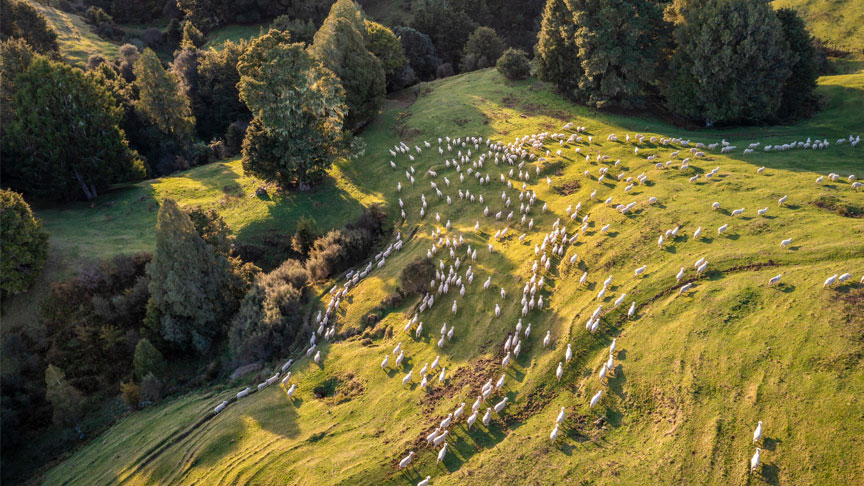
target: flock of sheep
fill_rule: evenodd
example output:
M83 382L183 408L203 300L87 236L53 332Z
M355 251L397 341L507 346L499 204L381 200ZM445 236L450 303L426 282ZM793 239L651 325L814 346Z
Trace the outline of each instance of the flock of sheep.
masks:
M426 255L437 262L435 276L401 331L417 340L437 325L424 325L423 318L437 303L446 302L455 321L459 320L459 302L470 292L494 292L501 297L493 308L496 319L511 294L519 295L519 289L506 290L512 276L489 276L481 283L474 284L475 274L473 267L478 258L493 258L497 247L518 234L519 244L534 245L529 277L521 289L521 315L503 344L504 356L499 365L505 371L519 355L532 332L532 325L521 320L547 307L557 266L576 265L580 259L573 244L586 237L592 204L599 203L595 189L586 201L571 205L541 230L533 215L552 212L529 185L541 176L541 164L562 156L562 151L569 148L588 163L600 166L595 175L586 169L584 176L600 184L606 178L624 182L626 194L649 179L645 172L633 177L621 165L600 151L602 145L583 128L568 122L559 133L541 133L517 138L509 144L480 137L438 138L437 150L445 167L417 171L414 157L434 147L428 140L412 148L402 142L390 149L390 167L404 172L406 185L416 185L420 176L427 178L431 194L421 193L416 200L403 201L403 182L396 183L402 220L408 221L408 211L414 211L422 219L433 216ZM612 133L605 140L619 144L633 144L635 156L654 163L654 168L686 171L694 160L706 157L705 151L731 152L737 148L725 141L707 145L677 138L663 138L626 135L622 142ZM437 449L437 463L444 460L448 452L448 435L454 426L462 421L469 430L479 421L485 426L507 407L509 399L502 393L507 374L503 372L498 380L488 379L468 411L463 401L426 436L426 444ZM332 287L327 308L316 316L317 330L312 336L306 354L319 364L318 335L329 342L336 333L335 318L348 293L366 276L385 265L389 257L403 247L401 232L391 244L362 269L347 273L344 284ZM436 375L439 386L445 383L448 371L439 354L431 364L425 363L416 374L413 368L401 378L403 387L418 381L421 389L429 388ZM472 210L478 215L473 228L475 241L484 241L485 249L455 229L445 212L461 202L461 213ZM596 297L599 303L586 324L586 331L596 333L605 314L623 305L628 294L622 293L607 310L602 304L613 278L609 275ZM275 375L258 385L259 391L280 381L291 398L298 386L291 382L291 359ZM615 371L617 339L613 339L608 354L597 375L602 386ZM402 369L405 352L400 341L380 362L381 369ZM764 146L765 151L800 149L827 149L828 141L808 141ZM437 347L442 351L459 332L455 324L441 323ZM628 215L639 201L615 202L611 196L601 203ZM559 383L572 356L571 344L567 345L562 359L554 371ZM661 232L657 242L661 248L678 235L680 226ZM567 413L563 406L548 437L555 442ZM852 277L848 272L827 278L824 287L842 283ZM410 451L397 461L400 470L411 466L416 452ZM710 263L702 257L693 264L696 276L703 274ZM470 191L464 184L466 178L474 178L483 190ZM660 149L675 146L665 162L658 161ZM591 409L599 403L603 395L602 387L588 402ZM750 462L751 470L758 468L761 453L758 447ZM679 287L678 296L693 289L692 280ZM762 439L762 421L753 434L754 444ZM636 279L646 276L647 265L634 269ZM551 332L547 330L542 342L545 349L552 344ZM637 308L634 300L627 309L627 318L633 318ZM862 187L851 174L847 179L854 191ZM720 170L719 166L701 177L710 181ZM731 218L742 216L747 208L732 209ZM678 285L685 276L685 266L674 276ZM859 143L860 135L847 138L852 148ZM727 232L729 223L717 227L718 236ZM601 226L598 236L608 233L611 223ZM250 395L250 388L236 394L236 400ZM760 145L752 143L743 152L748 155ZM782 273L768 280L771 287L779 282ZM648 206L658 204L656 196L643 201ZM230 402L219 404L213 412L220 413ZM426 476L417 486L427 486L432 477ZM783 239L779 246L787 249L792 239ZM587 271L579 279L580 286L587 284ZM770 210L768 206L755 212L762 217ZM692 239L700 239L702 227L694 231ZM776 202L782 207L789 200L785 195ZM644 147L647 141L659 149L653 150ZM836 182L840 176L833 173L827 177ZM847 139L839 139L835 145L847 144ZM721 204L714 202L710 207L717 211ZM689 181L694 183L701 175L695 174ZM764 174L764 166L756 174ZM489 174L498 170L498 177Z

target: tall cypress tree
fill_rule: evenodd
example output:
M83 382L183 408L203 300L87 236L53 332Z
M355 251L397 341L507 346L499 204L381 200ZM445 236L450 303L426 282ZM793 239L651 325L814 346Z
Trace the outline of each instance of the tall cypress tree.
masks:
M164 69L161 62L152 50L146 49L134 64L135 79L134 84L139 90L139 98L135 105L137 110L148 120L164 133L182 141L191 136L195 121L191 113L190 101L184 93L178 80Z
M334 4L330 14L314 37L313 43L309 48L309 52L340 79L345 92L345 99L348 110L344 122L346 128L354 130L371 120L383 104L386 91L386 77L381 62L366 48L364 36L365 28L361 20L358 27L358 22L350 12L346 12L351 1L343 0Z
M555 84L562 92L568 92L576 86L578 78L583 74L577 53L573 44L573 33L574 27L572 15L564 0L548 0L542 16L541 26L536 47L535 65L539 79Z
M227 320L235 305L231 290L232 274L231 264L225 255L219 253L199 235L188 214L180 209L174 200L164 199L158 213L156 231L156 247L152 261L148 265L150 298L147 320L148 324L161 334L163 338L181 348L205 352L222 333Z
M705 0L683 5L675 30L676 50L672 58L665 95L669 108L679 115L696 120L703 120L708 127L717 122L756 122L770 117L779 107L784 84L790 75L789 50L781 24L770 5L761 0Z

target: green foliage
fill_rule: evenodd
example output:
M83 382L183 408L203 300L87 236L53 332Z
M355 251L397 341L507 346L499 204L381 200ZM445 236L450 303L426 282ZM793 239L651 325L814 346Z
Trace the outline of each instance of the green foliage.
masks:
M145 401L158 402L162 396L163 382L156 376L153 373L148 374L142 379L139 387L140 391L141 399Z
M85 14L85 18L92 24L98 26L105 23L110 24L115 23L112 17L100 7L90 6Z
M6 40L12 38L22 38L36 51L42 53L54 53L58 52L57 34L49 27L45 18L30 5L26 2L18 0L0 0L0 40Z
M180 45L182 49L193 49L202 47L205 42L204 36L199 29L195 26L191 20L188 20L183 23L182 34Z
M530 76L531 65L525 52L518 49L508 48L497 61L496 66L498 71L507 78L513 80L518 80L525 79Z
M322 281L357 264L369 256L385 232L386 215L378 206L373 206L363 212L357 222L346 225L343 229L331 231L317 239L309 252L309 256L306 262L306 268L310 278L314 281Z
M357 26L360 13L349 0L341 0L333 5L330 15L315 35L313 43L309 48L310 53L338 77L345 91L345 102L348 108L344 122L346 128L353 130L369 122L377 113L383 103L386 90L386 76L380 60L367 49L364 39L365 28L361 17ZM350 14L349 6L354 9L355 15Z
M304 20L297 18L291 18L288 14L277 17L272 23L271 28L283 31L289 32L291 40L295 42L301 42L308 45L312 42L317 28L311 19Z
M682 19L675 28L675 39L678 45L672 59L665 94L670 109L681 116L696 120L704 120L706 124L737 122L756 122L770 117L780 105L784 85L790 74L789 48L784 38L783 28L771 6L759 0L706 0L683 7Z
M780 9L775 12L783 29L785 39L789 46L790 52L790 75L783 87L781 103L776 114L780 119L789 120L807 114L813 110L813 92L816 88L819 75L819 62L813 38L808 31L804 22L793 9Z
M246 121L252 116L244 103L240 99L237 85L241 81L237 66L240 58L249 45L246 41L234 42L226 41L220 50L210 49L202 52L198 59L197 97L194 109L196 117L198 134L206 141L225 134L231 123L239 120ZM239 139L237 145L237 150L239 153Z
M148 120L164 133L179 140L186 140L192 133L195 121L191 113L190 102L187 96L183 92L176 78L170 74L166 72L158 58L152 50L146 49L134 63L135 86L138 90L139 97L135 104L136 108L142 116Z
M288 259L277 269L267 274L260 274L245 296L238 312L232 321L229 337L232 354L236 359L244 361L267 360L275 356L286 354L301 334L305 332L302 316L302 307L305 302L304 291L307 285L308 277L306 271L298 261Z
M120 383L121 400L132 410L137 410L141 401L141 392L139 386L132 381Z
M108 90L76 68L37 56L15 81L16 87L11 109L15 115L9 123L4 123L2 144L4 184L32 197L64 200L80 198L82 194L91 199L111 183L142 178L145 174L144 164L128 146L119 124L122 113L116 106Z
M429 258L417 258L403 268L400 277L400 285L403 290L410 294L422 295L428 290L430 282L435 279L435 267L433 261Z
M395 74L404 65L406 61L402 45L399 40L390 29L376 22L365 20L366 48L378 58L387 76Z
M198 233L189 215L180 209L173 200L165 198L159 211L156 229L156 248L152 262L148 265L150 300L148 311L148 322L155 327L164 339L183 349L191 349L201 353L207 350L222 333L225 320L229 317L235 306L232 297L232 269L228 258L209 245Z
M465 11L454 8L445 0L420 0L415 4L414 17L411 23L411 27L428 35L434 43L437 55L445 62L454 66L459 64L462 51L469 36L475 29L477 25L468 15Z
M41 224L34 216L29 206L19 194L6 189L0 189L0 241L2 241L2 259L0 259L0 290L4 297L27 290L40 274L47 258L48 242L48 233L42 230Z
M241 98L253 113L254 119L247 130L243 145L243 169L266 180L274 180L286 187L298 184L312 184L323 178L331 164L343 151L342 119L345 111L344 92L333 73L323 67L306 52L301 43L289 44L289 34L274 29L264 36L255 39L237 64L241 78L238 86Z
M555 83L560 91L577 100L596 107L638 105L645 91L656 79L656 73L664 48L664 36L656 34L663 29L661 10L656 3L645 0L549 0L544 13L538 45L538 72L541 78Z
M74 425L84 412L85 399L81 393L74 387L68 383L63 370L53 365L49 365L45 371L46 397L53 407L53 422L58 425L70 426Z
M436 72L438 67L442 62L440 58L436 56L435 46L429 36L409 27L396 27L393 32L399 39L402 46L408 63L413 71L420 80L428 81L435 78Z
M293 250L300 255L305 258L317 238L313 219L302 217L298 220L295 232L291 239L291 245Z
M461 71L466 72L489 67L493 65L501 56L504 50L505 46L503 41L492 28L480 26L469 37L464 47L462 60L460 66Z
M167 369L167 364L161 352L146 338L142 338L135 346L133 361L134 374L141 379L149 375L160 376L164 376Z
M14 115L12 104L14 94L17 90L16 77L25 71L30 64L35 54L33 50L25 40L18 38L13 38L0 41L0 87L0 131L2 131L5 124L10 123Z

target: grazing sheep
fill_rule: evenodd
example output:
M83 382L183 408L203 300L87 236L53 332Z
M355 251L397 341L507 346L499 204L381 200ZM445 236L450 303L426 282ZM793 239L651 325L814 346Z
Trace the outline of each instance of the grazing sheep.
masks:
M399 468L400 470L406 468L412 461L415 454L414 451L410 451L408 455L399 462Z
M563 375L563 363L561 362L560 361L556 370L556 376L559 383Z
M780 246L783 248L785 248L789 246L791 244L792 240L790 237L789 239L781 240Z
M837 281L838 275L836 274L826 279L823 285L823 288L831 286Z
M602 396L603 392L602 388L592 397L589 408L593 408L600 400Z
M769 286L772 286L779 282L782 276L782 274L778 274L770 279L769 282Z
M755 471L758 467L760 463L760 454L761 450L760 448L756 448L756 450L750 461L750 471L751 473Z
M758 425L753 434L753 443L755 443L759 442L762 438L763 428L762 421L758 421Z

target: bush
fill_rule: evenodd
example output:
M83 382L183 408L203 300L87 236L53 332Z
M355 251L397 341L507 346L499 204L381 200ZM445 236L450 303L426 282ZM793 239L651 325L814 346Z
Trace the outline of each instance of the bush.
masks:
M166 362L162 354L147 338L143 338L136 344L133 361L134 375L141 379L149 375L164 376L167 368Z
M141 400L154 403L159 401L162 396L163 382L153 374L149 374L141 381L140 388L140 392Z
M530 71L531 67L526 53L521 50L509 48L502 55L498 60L496 64L497 70L508 79L513 80L518 80L525 79L530 76Z
M403 268L400 277L400 285L403 290L411 294L425 294L428 290L429 284L435 277L435 266L430 258L417 258Z
M145 46L152 48L157 47L162 44L164 37L162 33L158 28L153 27L147 29L142 32L140 37Z
M131 381L129 382L125 382L120 384L121 397L123 401L131 410L138 410L141 400L141 391L138 385Z
M286 14L275 18L270 28L288 32L293 42L301 42L307 45L311 43L317 30L316 26L311 19L303 20L298 18L292 19Z
M356 222L346 225L342 230L333 230L316 240L305 264L311 280L320 281L360 263L364 259L368 258L385 232L386 215L376 206L372 206L364 212Z
M314 221L304 216L299 219L297 225L295 232L291 239L292 249L304 258L307 256L310 249L314 243L317 236L315 230Z
M58 52L59 48L54 30L49 26L45 18L33 7L24 1L16 0L0 0L0 40L6 40L12 38L22 38L36 51L42 53Z
M5 296L16 294L28 289L41 273L47 259L48 241L49 235L41 229L41 224L34 216L29 206L19 194L3 188L0 192L0 241L2 241L2 259L0 259L0 292Z

